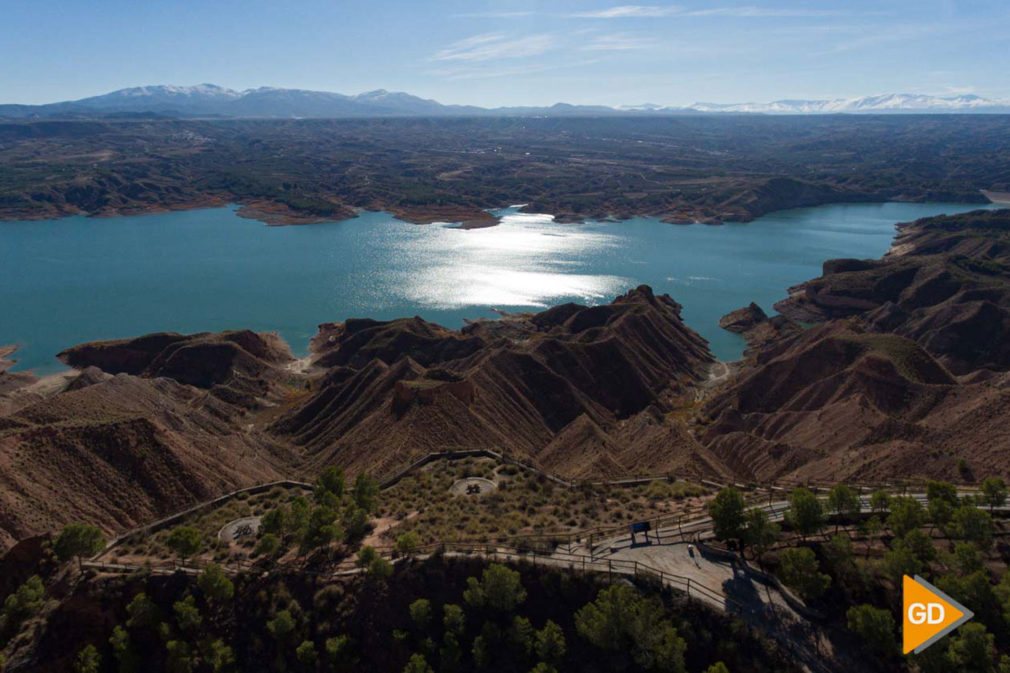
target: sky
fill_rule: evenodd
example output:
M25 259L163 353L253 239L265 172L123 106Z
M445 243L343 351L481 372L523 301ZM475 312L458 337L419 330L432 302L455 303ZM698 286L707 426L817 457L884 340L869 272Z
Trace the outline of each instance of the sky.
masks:
M719 1L677 0L673 3L629 4L592 0L453 0L436 3L424 0L0 0L0 103L36 104L81 98L131 86L212 83L240 90L262 86L313 89L352 94L380 88L402 91L448 103L485 105L636 104L687 105L696 102L765 102L773 100L841 98L886 93L963 94L1010 99L1010 2L1004 0Z

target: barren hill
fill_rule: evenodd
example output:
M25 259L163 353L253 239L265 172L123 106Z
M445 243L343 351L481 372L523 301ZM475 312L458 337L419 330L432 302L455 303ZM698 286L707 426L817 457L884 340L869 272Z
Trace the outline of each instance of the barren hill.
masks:
M268 380L262 375L291 357L266 338L248 332L215 336L154 335L142 339L100 343L69 350L62 356L83 370L33 383L23 374L0 401L0 545L56 527L69 520L82 519L99 523L111 530L138 525L238 487L280 478L296 456L280 442L246 429L245 418L283 394L286 386L276 373ZM271 352L270 363L257 357Z
M494 448L523 456L565 475L613 475L684 467L693 461L697 443L663 417L674 399L699 380L712 357L704 340L681 322L679 304L642 286L602 307L560 306L533 316L513 316L500 321L478 322L456 333L416 318L389 322L360 321L323 325L314 345L316 364L328 367L312 396L275 423L271 430L305 448L310 464L339 463L381 473L420 454L448 446ZM643 433L627 430L652 418L659 431ZM664 443L665 451L642 451L643 443Z
M859 322L832 321L760 352L754 365L707 405L703 441L739 478L769 481L783 478L834 481L846 479L873 481L921 476L959 478L958 461L962 460L980 475L1007 474L1006 458L1010 445L1010 432L1006 427L1006 410L1010 404L1010 378L1005 373L987 382L960 382L917 343L897 335L871 333Z
M357 320L321 325L310 363L297 363L277 336L245 331L194 335L162 334L77 346L59 354L75 371L39 381L0 370L0 543L4 544L79 519L97 522L111 531L133 526L242 486L295 475L310 475L329 463L386 476L424 453L452 447L488 447L516 455L568 476L619 476L648 470L711 475L722 471L671 412L690 400L712 357L704 340L681 322L679 304L642 286L604 306L563 305L541 313L475 323L458 332L414 318L384 322Z
M882 260L832 260L824 264L824 275L792 289L789 298L775 305L780 312L797 320L812 322L841 317L862 316L874 331L895 333L912 338L958 375L979 369L1010 370L1010 282L1010 209L928 218L901 225L893 248Z
M1010 211L1002 210L923 219L901 225L893 250L881 260L832 260L824 264L824 275L799 286L775 307L791 319L822 324L801 333L785 332L755 348L739 376L721 389L705 408L700 431L704 442L741 479L889 479L921 476L964 479L1008 472L1010 433L1006 428L1010 395Z

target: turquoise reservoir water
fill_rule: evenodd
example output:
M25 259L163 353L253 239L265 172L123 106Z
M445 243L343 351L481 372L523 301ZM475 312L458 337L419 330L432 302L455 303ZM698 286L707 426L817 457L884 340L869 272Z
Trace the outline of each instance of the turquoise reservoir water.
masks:
M888 249L896 223L930 215L961 212L977 207L960 204L839 204L778 212L746 224L675 226L644 217L620 222L554 223L549 215L523 215L510 208L499 227L466 231L447 225L412 226L383 213L367 213L354 220L308 226L270 227L237 216L228 208L107 219L69 218L51 221L0 222L0 344L19 344L18 368L47 373L62 368L53 356L63 348L87 341L135 336L156 331L194 332L244 328L279 331L297 354L304 354L318 323L356 317L389 318L418 315L451 327L461 327L465 318L494 317L493 308L510 311L535 310L566 301L602 303L642 282L684 304L685 321L710 341L713 352L724 360L741 356L743 340L717 327L718 317L753 300L769 310L790 286L820 274L822 261L837 257L877 258Z

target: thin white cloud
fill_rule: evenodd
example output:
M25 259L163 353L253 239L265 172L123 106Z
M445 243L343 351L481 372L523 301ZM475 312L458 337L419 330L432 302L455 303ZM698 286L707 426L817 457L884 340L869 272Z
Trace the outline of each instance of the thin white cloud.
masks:
M532 11L503 11L497 12L492 11L488 12L481 12L457 14L451 15L455 18L495 18L500 19L515 18L519 18L531 16L536 13Z
M610 19L633 18L692 17L721 16L736 18L787 17L823 17L844 15L848 12L835 10L799 9L774 9L755 6L721 7L693 10L689 10L673 5L622 5L598 10L580 12L568 15L575 18Z
M441 76L449 80L459 80L486 79L526 75L549 71L583 67L598 63L601 59L587 59L587 60L548 64L549 63L534 63L516 66L495 68L468 66L461 66L430 70L429 74Z
M628 33L616 33L597 36L580 48L590 51L630 51L652 49L657 43L655 38L641 36Z
M559 42L552 34L539 34L513 38L503 34L489 33L474 36L452 43L432 55L431 59L437 61L453 61L474 62L531 57L543 54L555 48Z
M618 18L653 18L669 16L683 12L682 8L675 6L641 5L623 5L600 10L581 12L569 15L576 18L613 19Z
M810 17L808 18L846 15L847 12L835 10L799 9L773 9L754 6L742 6L740 7L729 7L713 8L684 12L682 16L724 16L738 18L750 18L773 17L781 18L792 17Z

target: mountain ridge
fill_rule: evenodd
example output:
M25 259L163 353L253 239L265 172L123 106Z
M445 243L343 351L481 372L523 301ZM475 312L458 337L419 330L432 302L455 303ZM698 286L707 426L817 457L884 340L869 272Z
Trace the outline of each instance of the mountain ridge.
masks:
M683 107L646 104L612 106L558 102L550 106L507 106L488 108L471 105L445 104L405 92L379 89L351 95L333 92L291 88L265 87L236 90L209 83L190 86L152 85L125 88L97 96L39 105L0 104L0 118L28 118L89 117L133 113L171 115L183 117L219 116L224 117L304 117L459 116L605 116L614 115L653 116L695 114L819 114L1010 113L1010 101L984 98L973 94L946 96L900 93L833 99L785 99L762 103L719 103L699 102Z

